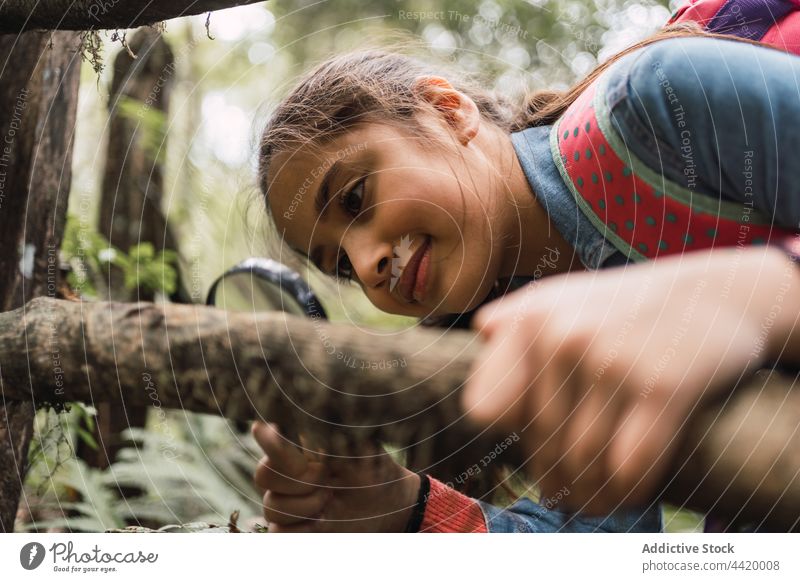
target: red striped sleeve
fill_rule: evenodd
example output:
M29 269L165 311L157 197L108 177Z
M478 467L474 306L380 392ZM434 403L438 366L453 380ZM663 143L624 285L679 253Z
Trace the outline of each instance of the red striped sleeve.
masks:
M458 492L430 476L430 487L424 515L419 531L429 533L487 533L488 530L484 516L477 501Z

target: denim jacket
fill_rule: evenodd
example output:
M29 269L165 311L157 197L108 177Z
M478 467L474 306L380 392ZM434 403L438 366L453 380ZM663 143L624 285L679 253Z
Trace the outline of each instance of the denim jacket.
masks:
M800 164L800 58L787 53L728 40L705 38L679 38L660 41L623 57L603 74L609 76L606 98L614 126L628 149L651 168L671 180L691 187L701 196L741 203L772 218L773 224L794 228L800 226L800 182L792 172L779 170ZM513 146L534 194L546 210L555 228L574 248L579 259L590 270L627 264L629 258L614 247L580 210L552 158L549 141L551 126L532 127L511 135ZM524 499L504 510L480 501L490 532L615 531L661 531L662 524L659 505L620 511L604 517L594 518L562 512ZM674 94L679 99L680 117L676 117ZM672 92L665 92L664 79L668 80ZM659 67L664 75L654 75L654 67ZM691 148L685 147L689 135Z

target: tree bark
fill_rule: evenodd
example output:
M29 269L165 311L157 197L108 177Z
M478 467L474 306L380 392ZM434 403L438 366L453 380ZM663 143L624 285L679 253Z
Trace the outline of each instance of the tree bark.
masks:
M58 251L63 234L71 176L72 145L76 111L80 64L77 33L61 32L46 34L32 32L17 36L0 35L0 150L0 295L0 306L5 310L21 306L32 297L45 295L55 297L59 282ZM27 466L27 449L31 437L35 401L8 402L0 399L0 507L0 531L12 531ZM4 374L0 379L3 390L29 387L28 380L22 379L24 387L12 387ZM39 348L48 351L50 344L45 337Z
M94 0L8 0L0 4L0 33L17 33L31 29L68 30L116 29L133 28L179 17L199 14L242 5L253 4L260 0Z
M369 439L422 449L432 463L440 456L469 448L475 462L507 434L480 433L463 419L458 394L480 345L471 333L422 330L386 335L275 313L255 315L229 312L198 306L99 303L87 304L36 298L23 310L0 314L0 365L3 374L4 397L10 399L115 401L123 405L143 403L222 415L232 419L262 418L296 430L334 454L350 450L357 442ZM687 420L675 458L669 461L673 469L659 499L775 530L795 529L800 515L800 393L788 379L764 372L731 392L728 400L713 403ZM54 375L47 343L49 337L57 337L61 373Z
M157 251L166 248L176 250L176 239L163 213L164 177L163 161L166 155L169 98L174 82L175 64L173 54L167 42L159 32L148 28L141 28L132 35L127 43L137 58L133 59L127 50L119 51L115 58L109 103L109 138L102 184L98 231L107 238L111 245L126 252L139 243L151 242ZM112 272L109 300L132 300L131 291L125 291L119 272ZM153 295L141 290L135 296L138 300L153 301Z
M424 330L383 337L353 328L276 313L254 315L200 306L162 305L147 303L86 303L35 298L25 308L0 314L0 364L6 399L34 399L38 402L82 401L156 405L224 416L233 420L259 418L294 426L298 431L320 437L320 444L341 449L363 437L407 443L423 424L446 426L459 406L441 406L441 401L455 398L454 388L463 377L476 345L473 334L451 334L446 341L435 342L438 334ZM60 355L58 373L53 372L50 344ZM433 340L436 353L420 349Z
M159 31L144 26L131 34L128 44L136 59L127 50L119 51L114 60L109 106L109 138L101 191L98 231L115 247L127 253L135 245L146 242L151 243L155 250L177 249L176 239L162 209L164 189L164 161L167 145L166 129L170 93L174 84L175 63L172 51ZM75 453L92 467L107 468L125 443L120 433L129 428L145 426L147 408L142 406L118 407L109 402L98 403L94 435L99 448L93 449L81 441ZM131 290L125 287L123 271L109 262L102 276L101 299L123 301L152 301L156 297L151 289L142 288ZM186 293L175 292L175 298L185 297Z

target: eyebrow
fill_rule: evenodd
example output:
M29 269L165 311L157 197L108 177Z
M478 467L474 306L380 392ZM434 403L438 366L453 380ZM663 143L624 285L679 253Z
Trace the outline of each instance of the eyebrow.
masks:
M338 159L327 171L323 177L322 181L315 197L315 208L321 220L325 220L326 214L330 206L329 204L330 190L335 179L342 166ZM317 246L310 255L306 255L318 269L324 272L321 263L321 247Z
M326 172L321 182L315 198L315 207L321 219L324 219L328 208L328 198L329 200L331 186L336 175L341 168L341 163L337 160Z

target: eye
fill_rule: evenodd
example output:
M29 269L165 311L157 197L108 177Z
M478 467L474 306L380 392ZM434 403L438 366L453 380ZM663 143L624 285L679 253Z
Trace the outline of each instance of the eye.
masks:
M340 202L345 211L352 216L357 216L360 212L363 204L364 188L364 183L366 178L362 178L353 187L340 198Z
M349 259L345 253L342 254L337 261L336 270L334 274L337 279L344 282L348 282L352 280L352 265L349 260Z
M340 203L346 213L354 217L358 216L362 209L363 203L365 177L360 180L348 191L340 197ZM334 276L341 282L350 282L353 278L353 268L349 259L345 253L342 253L337 262Z

